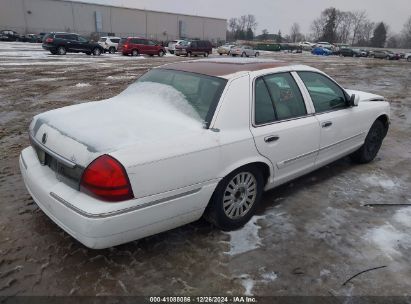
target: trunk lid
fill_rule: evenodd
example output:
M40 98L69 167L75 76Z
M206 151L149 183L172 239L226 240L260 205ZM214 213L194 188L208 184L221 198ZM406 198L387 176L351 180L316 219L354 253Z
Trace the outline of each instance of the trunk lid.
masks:
M53 154L79 166L85 167L98 156L111 153L134 145L151 146L155 149L156 143L170 143L177 142L180 138L203 133L202 122L196 111L188 103L181 93L169 86L148 82L134 83L121 94L113 98L106 100L75 105L47 112L36 116L30 126L30 135L37 146Z

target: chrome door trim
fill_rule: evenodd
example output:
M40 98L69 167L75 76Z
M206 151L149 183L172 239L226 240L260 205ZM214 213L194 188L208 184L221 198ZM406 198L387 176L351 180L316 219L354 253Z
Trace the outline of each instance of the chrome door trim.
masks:
M358 137L362 136L367 132L362 132L362 133L355 135L332 144L313 151L311 152L305 153L289 159L284 161L278 162L276 166L280 169L284 168L301 159L331 148L344 142L349 141Z

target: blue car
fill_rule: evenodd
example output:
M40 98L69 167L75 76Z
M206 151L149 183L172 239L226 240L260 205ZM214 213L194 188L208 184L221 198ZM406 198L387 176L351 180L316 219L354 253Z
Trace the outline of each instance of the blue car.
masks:
M313 49L312 52L313 55L327 56L332 55L332 51L326 48L318 47L317 47Z

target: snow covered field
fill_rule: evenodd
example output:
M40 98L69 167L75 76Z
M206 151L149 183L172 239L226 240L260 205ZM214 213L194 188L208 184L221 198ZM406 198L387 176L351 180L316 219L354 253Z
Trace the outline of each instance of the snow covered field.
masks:
M311 65L325 71L347 88L369 91L385 96L392 101L392 124L379 156L372 164L354 165L346 158L265 194L257 215L242 230L226 233L215 229L203 220L168 232L107 250L95 251L86 249L55 225L33 202L23 185L18 167L18 156L23 147L29 145L27 129L32 117L45 111L73 104L105 99L117 95L149 68L170 62L187 59L170 55L163 58L153 57L126 57L116 54L105 54L99 57L76 54L54 56L41 49L41 45L24 43L0 43L0 295L242 295L312 295L329 296L372 295L411 295L411 89L409 85L411 64L363 58L316 57L306 54L264 53L262 57ZM343 285L346 280L362 271L381 266L386 267L364 273Z

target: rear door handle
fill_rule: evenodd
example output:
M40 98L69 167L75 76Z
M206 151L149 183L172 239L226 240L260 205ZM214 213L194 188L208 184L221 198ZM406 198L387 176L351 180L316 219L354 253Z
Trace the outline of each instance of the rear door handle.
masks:
M267 137L263 140L267 143L271 143L279 140L280 137L278 136L269 136Z
M328 122L323 122L322 124L322 128L327 128L332 126L332 122L330 121L326 121Z

